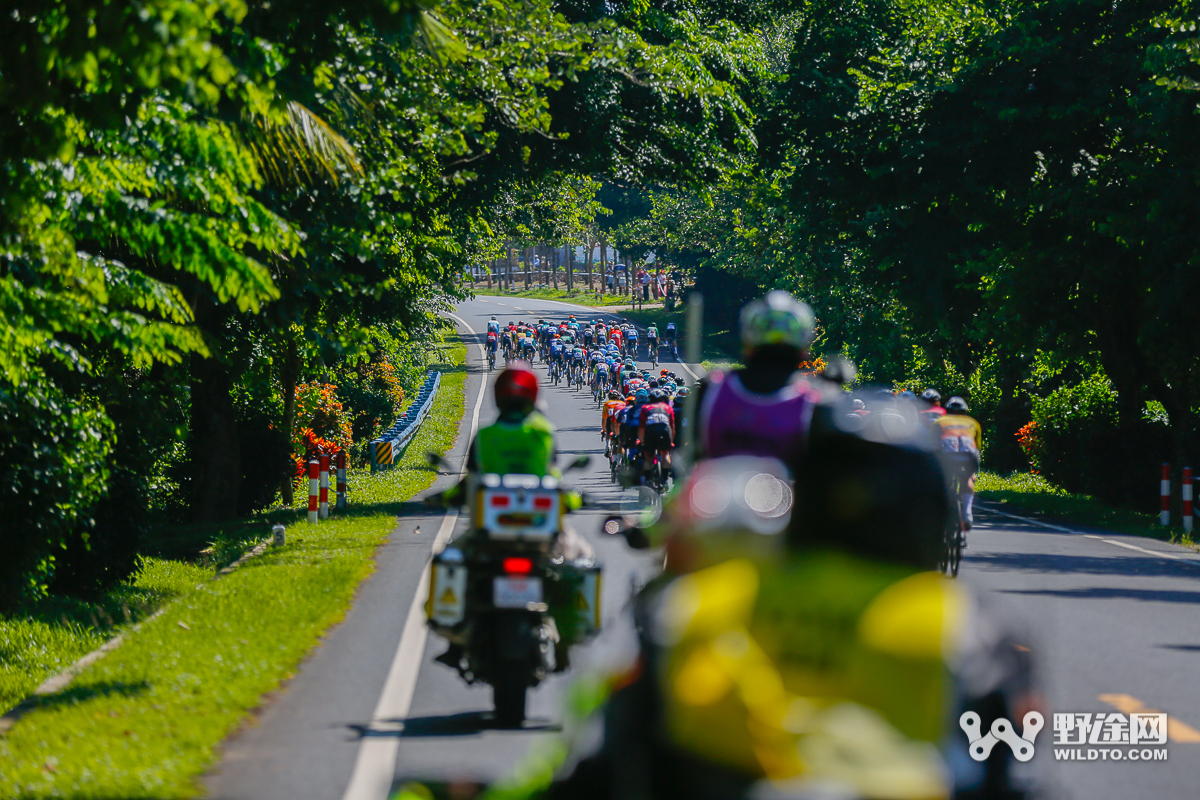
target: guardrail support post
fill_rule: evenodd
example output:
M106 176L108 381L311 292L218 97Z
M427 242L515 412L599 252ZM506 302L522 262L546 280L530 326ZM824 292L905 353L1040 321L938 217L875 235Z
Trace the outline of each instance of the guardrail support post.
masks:
M1167 462L1161 465L1160 488L1160 497L1161 501L1160 510L1160 525L1164 526L1168 526L1170 522L1170 466Z
M327 519L329 516L329 505L328 500L330 457L327 453L318 455L319 463L319 519Z
M1183 525L1185 531L1190 534L1193 529L1193 480L1192 469L1186 466L1183 471L1182 484L1182 502Z
M308 517L308 523L317 523L318 519L318 501L319 479L319 462L315 459L308 461L309 492Z
M346 454L344 450L340 450L337 455L337 489L336 506L338 510L344 510L347 506L346 465Z

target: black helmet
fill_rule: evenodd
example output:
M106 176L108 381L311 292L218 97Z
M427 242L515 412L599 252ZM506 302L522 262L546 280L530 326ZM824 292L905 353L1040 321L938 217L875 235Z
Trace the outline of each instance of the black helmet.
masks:
M610 389L608 393L608 400L614 400L622 398L620 392L615 389Z
M940 463L912 409L913 420L907 419L904 402L899 402L894 413L872 414L857 432L846 429L815 438L793 467L796 497L787 538L791 549L834 549L874 561L884 561L929 570L936 565L945 524L952 507Z
M963 398L955 396L950 398L945 405L947 412L954 414L963 414L968 412L969 410L967 403Z
M661 402L667 400L667 394L662 388L655 388L650 391L650 397L653 402Z
M657 388L659 385L658 379L652 377L648 379L648 384L650 388Z
M939 405L941 401L941 396L939 392L932 388L928 388L921 394L921 398L932 405Z

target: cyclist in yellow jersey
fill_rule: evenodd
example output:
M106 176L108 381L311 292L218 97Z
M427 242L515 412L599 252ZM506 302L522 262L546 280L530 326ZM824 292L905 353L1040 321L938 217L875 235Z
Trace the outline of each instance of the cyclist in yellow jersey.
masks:
M973 525L972 507L974 494L975 476L979 468L982 443L982 430L980 424L966 413L970 410L962 397L953 397L945 404L946 414L933 421L932 429L940 441L940 447L949 470L957 470L960 477L960 497L962 505L964 526L969 530Z

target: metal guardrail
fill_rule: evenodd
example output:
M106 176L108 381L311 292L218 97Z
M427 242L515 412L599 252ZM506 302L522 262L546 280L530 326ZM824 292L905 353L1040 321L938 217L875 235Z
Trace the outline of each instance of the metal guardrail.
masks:
M399 420L381 436L370 442L369 451L371 471L390 469L419 429L431 406L440 384L441 376L440 372L429 372L417 397Z

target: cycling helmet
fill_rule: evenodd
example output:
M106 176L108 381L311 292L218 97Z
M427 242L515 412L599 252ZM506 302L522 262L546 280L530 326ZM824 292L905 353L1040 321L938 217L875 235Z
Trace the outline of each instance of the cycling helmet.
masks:
M511 319L508 323L509 326L514 326L514 323Z
M662 388L653 388L649 393L651 399L656 402L664 402L667 398L667 394Z
M649 392L644 388L639 388L635 395L636 400L641 401L645 401L649 399Z
M665 369L665 368L660 370L660 376L667 376L671 374L668 369Z
M493 315L490 317L490 321L497 321L497 317L494 315Z
M617 400L621 398L620 392L615 389L611 389L608 393L608 400Z
M494 387L494 395L497 406L502 410L515 410L533 406L538 396L538 381L536 376L529 368L522 366L515 366L504 369L496 380Z
M900 392L899 397L903 398L906 400L912 400L916 399L916 395L912 391L908 390L903 390L905 391Z
M626 404L631 404L635 403L636 399L634 395L630 394L626 399Z
M677 390L677 396L683 398L687 398L690 394L690 389L685 386L681 387Z
M922 399L934 406L939 405L941 401L940 393L936 389L928 388L921 395L921 399Z
M968 405L964 399L960 397L954 396L949 399L945 405L946 411L953 414L966 414L969 410Z
M783 345L803 350L811 344L815 331L815 321L810 308L785 291L776 290L767 294L765 298L752 301L742 309L740 320L741 338L744 347L748 352L765 345Z
M652 377L648 379L648 384L650 388L658 388L659 384L658 380Z

